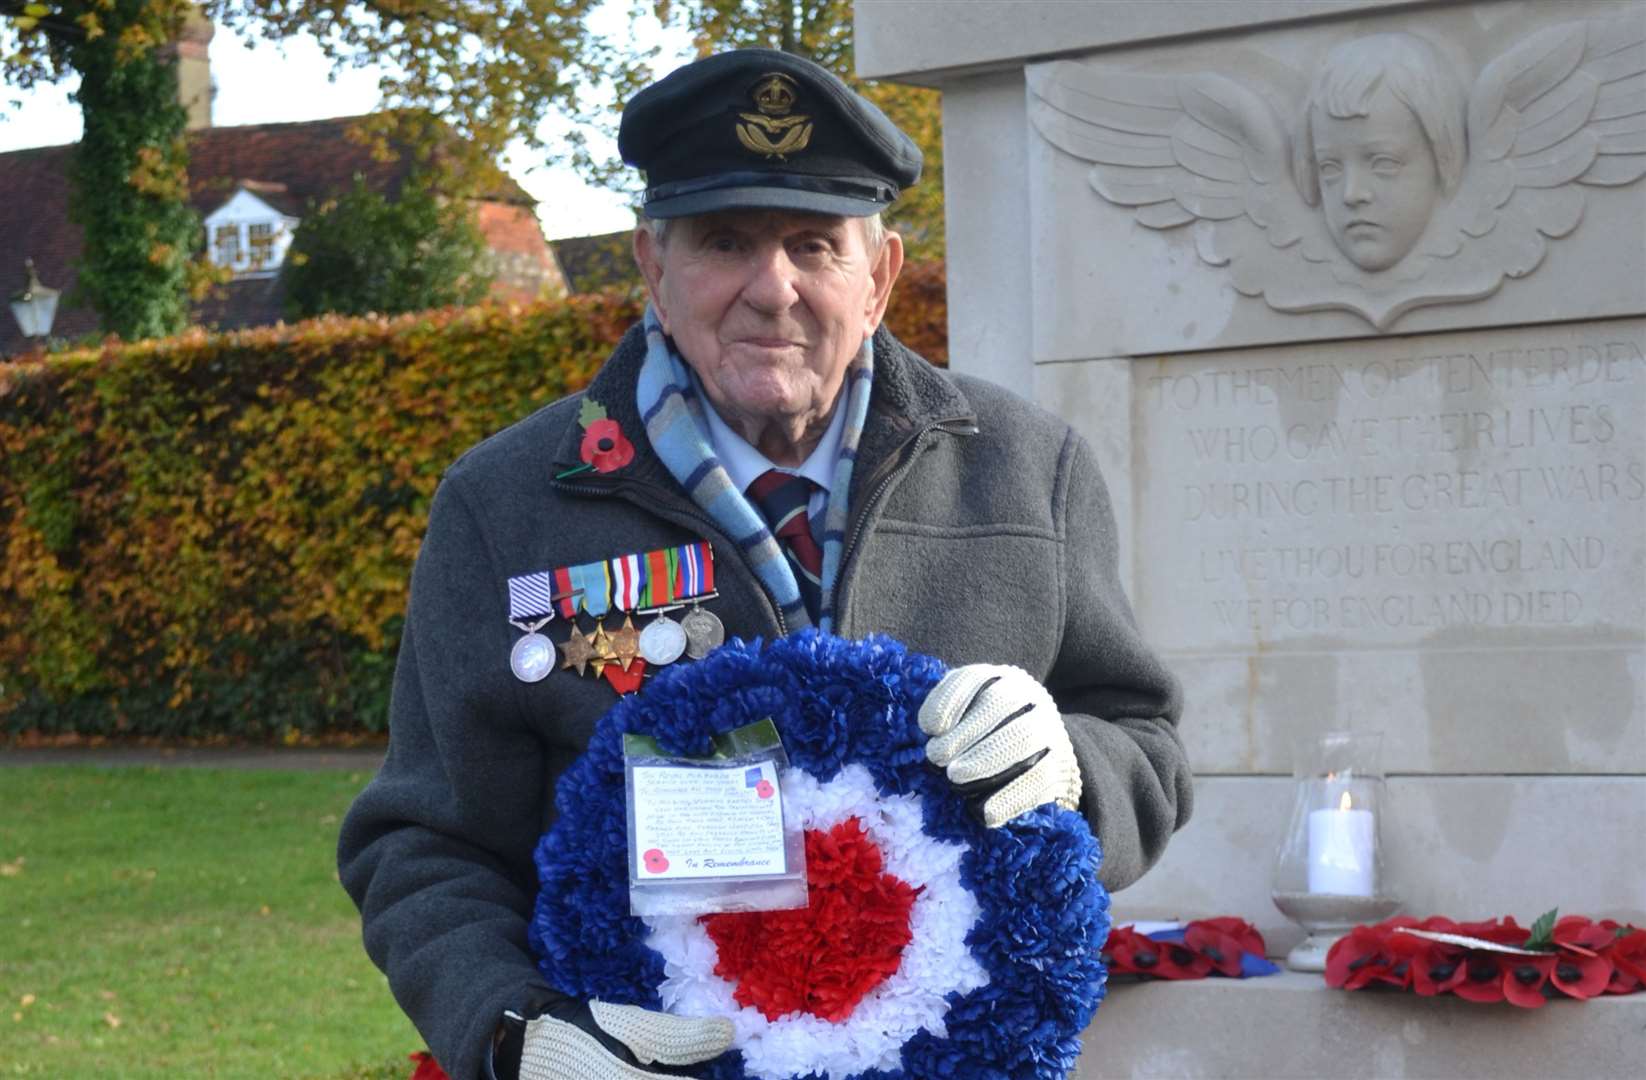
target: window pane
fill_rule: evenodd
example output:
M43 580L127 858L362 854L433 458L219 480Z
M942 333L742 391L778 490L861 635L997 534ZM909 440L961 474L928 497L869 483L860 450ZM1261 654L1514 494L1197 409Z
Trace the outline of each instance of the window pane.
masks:
M274 228L270 223L255 223L248 226L248 243L250 258L251 269L261 269L271 264L273 260Z
M233 224L216 226L214 238L214 261L220 265L233 266L239 258L239 226Z

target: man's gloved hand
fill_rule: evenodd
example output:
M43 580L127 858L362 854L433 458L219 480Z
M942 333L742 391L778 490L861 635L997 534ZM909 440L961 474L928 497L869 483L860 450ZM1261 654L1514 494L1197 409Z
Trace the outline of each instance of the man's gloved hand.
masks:
M1079 767L1061 715L1047 690L1028 673L1014 666L979 664L954 668L933 688L920 709L919 724L929 738L926 749L929 761L945 770L950 781L962 795L982 804L982 819L991 829L1052 800L1071 810L1078 808L1081 790Z
M690 1065L710 1060L730 1048L734 1033L730 1021L723 1018L683 1018L638 1007L563 997L548 1005L538 1017L526 1021L511 1013L505 1017L505 1035L494 1056L499 1078L517 1075L520 1080L641 1080L678 1075L670 1066ZM639 1066L660 1066L664 1071L650 1071Z

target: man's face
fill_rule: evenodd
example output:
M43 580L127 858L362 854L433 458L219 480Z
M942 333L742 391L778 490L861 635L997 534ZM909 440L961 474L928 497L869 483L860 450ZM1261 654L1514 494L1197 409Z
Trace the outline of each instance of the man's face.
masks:
M1367 116L1336 119L1317 109L1312 118L1315 156L1325 216L1336 244L1355 264L1368 271L1381 271L1399 263L1421 238L1441 194L1441 182L1432 149L1417 119L1406 106L1385 89L1374 94Z
M717 412L746 436L773 427L793 431L828 419L849 363L879 322L902 259L900 241L891 233L877 253L865 249L862 221L849 218L779 211L729 211L674 220L662 246L644 229L636 231L636 254L660 319L687 364L695 371Z

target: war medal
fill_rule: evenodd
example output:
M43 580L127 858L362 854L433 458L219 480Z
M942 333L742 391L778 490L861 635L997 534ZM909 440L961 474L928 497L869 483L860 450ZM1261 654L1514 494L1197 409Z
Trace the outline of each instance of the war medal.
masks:
M507 581L510 609L508 622L525 633L512 646L510 654L510 668L514 675L523 682L534 683L543 679L554 668L555 648L552 642L538 631L555 617L552 593L553 576L544 572L512 578Z
M655 619L640 632L639 642L640 654L649 665L663 666L677 661L687 648L687 638L681 624L669 618L666 611L660 611Z
M511 668L522 681L539 682L556 666L585 676L589 668L623 694L637 691L648 668L665 666L685 655L700 658L725 641L725 629L718 618L698 605L719 596L714 587L713 551L705 540L662 549L613 557L508 579L512 623L527 633L511 654ZM559 613L570 625L567 640L558 647L537 631ZM603 618L616 611L624 614L622 627L607 629ZM580 612L594 619L594 629L585 633L576 626ZM693 609L678 623L666 614L689 603ZM635 626L634 616L656 615L644 628Z
M612 639L605 629L603 623L597 623L595 629L588 639L592 652L588 663L593 667L597 677L603 675L606 665L618 661L612 643Z
M537 632L553 618L551 614L528 624L516 622L512 624L525 631L525 635L516 641L510 652L510 667L516 677L525 683L534 683L543 679L553 669L555 657L555 647L549 638Z
M725 639L724 626L718 617L700 606L695 606L681 619L681 626L687 640L686 654L693 659L701 659L723 643Z
M624 625L610 635L613 655L623 671L628 672L633 661L641 655L639 642L640 634L633 624L632 616L625 612Z
M574 625L568 639L561 647L562 662L561 670L575 669L579 676L583 675L588 664L596 655L589 636L579 631Z

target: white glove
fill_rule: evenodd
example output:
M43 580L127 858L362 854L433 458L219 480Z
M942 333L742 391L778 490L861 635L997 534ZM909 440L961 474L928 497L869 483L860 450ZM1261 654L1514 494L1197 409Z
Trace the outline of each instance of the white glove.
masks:
M681 1066L705 1062L728 1050L735 1034L729 1020L722 1018L692 1018L675 1016L629 1005L610 1004L595 1000L584 1004L569 1000L541 1016L526 1022L518 1075L520 1080L642 1080L667 1076L637 1067L622 1058L624 1046L639 1065Z
M1034 808L1051 801L1071 810L1078 809L1081 791L1079 768L1062 718L1048 691L1030 674L1014 666L975 664L952 669L928 695L919 712L919 724L928 737L927 758L945 771L954 787L968 797L983 798L982 815L986 826L995 828Z

